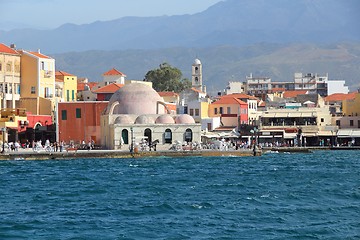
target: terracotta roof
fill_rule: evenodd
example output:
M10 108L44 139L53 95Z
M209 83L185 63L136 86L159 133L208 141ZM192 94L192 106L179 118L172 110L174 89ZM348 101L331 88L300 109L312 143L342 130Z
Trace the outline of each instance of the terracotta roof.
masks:
M13 49L1 43L0 44L0 53L14 54L19 55L19 53Z
M85 85L89 86L90 90L91 89L95 86L99 84L97 82L93 82L83 83L79 82L81 83L77 83L77 91L83 91L85 87Z
M122 87L125 85L123 84L115 83L111 83L113 84L110 84L106 86L100 88L94 91L94 93L114 93Z
M299 95L304 94L308 93L307 92L307 90L295 90L291 91L285 91L283 95L284 98L294 98Z
M28 52L33 55L34 55L39 58L43 58L52 59L50 57L45 55L38 52Z
M243 105L247 105L247 103L245 103L245 102L238 99L234 97L225 97L225 98L223 97L216 101L211 104L234 104Z
M287 90L284 88L273 88L272 87L271 92L283 92Z
M55 74L55 76L75 76L71 74L64 71L56 71Z
M127 76L123 73L114 68L113 68L107 72L104 73L103 76L113 76L118 75L125 76L125 77Z
M224 95L219 98L227 98L225 97L235 98L240 99L238 98L246 99L257 100L259 99L253 96L242 93L234 93L232 94Z
M179 94L174 92L158 92L158 94L162 97L169 97L174 96L175 97L179 96Z
M338 101L347 100L355 99L357 92L353 92L351 93L346 94L342 93L335 93L328 96L323 99L327 102L334 102Z
M55 82L64 82L64 80L59 78L55 78Z

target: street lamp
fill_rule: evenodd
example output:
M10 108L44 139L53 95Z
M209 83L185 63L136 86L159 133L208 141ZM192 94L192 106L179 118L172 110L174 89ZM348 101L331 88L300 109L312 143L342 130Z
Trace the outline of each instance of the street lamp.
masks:
M131 139L130 152L133 153L134 149L134 138L133 131L133 127L130 128L131 134Z
M3 139L2 149L1 153L4 153L5 151L5 139L6 127L2 127L4 128L1 128Z

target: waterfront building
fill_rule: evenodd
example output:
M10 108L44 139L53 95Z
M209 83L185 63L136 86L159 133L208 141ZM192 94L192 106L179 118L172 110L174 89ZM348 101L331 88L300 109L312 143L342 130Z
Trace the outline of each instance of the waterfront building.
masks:
M348 116L360 116L360 92L359 94L358 92L354 94L354 98L350 99L344 99L342 103L343 107L342 112L343 110L343 115Z
M111 98L105 112L101 117L101 134L103 137L100 144L107 149L119 149L123 147L133 149L134 145L146 139L147 144L157 141L159 145L169 145L178 142L200 142L200 131L201 125L196 123L190 115L186 114L179 114L177 115L171 114L165 103L158 93L154 89L147 85L140 83L131 83L126 85L118 90Z
M345 101L349 100L349 102L350 102L355 99L356 92L353 92L351 93L346 94L342 93L335 93L328 96L324 98L326 104L329 105L330 111L333 116L342 116L343 114L343 101Z
M73 101L77 101L77 76L71 74L64 71L56 71L55 74L56 81L57 83L62 82L63 84L63 88L61 92L57 91L55 95L61 95L60 97L60 101L68 101L66 102Z
M21 50L19 50L21 57L21 82L20 86L21 90L20 95L21 99L19 104L21 108L25 108L32 113L36 115L53 115L55 107L55 60L50 57L43 54L39 50L36 52Z
M68 143L71 141L75 143L80 143L84 140L87 142L93 140L96 144L100 144L101 140L100 119L101 113L104 111L108 104L108 101L79 101L75 102L62 102L58 103L58 108L57 117L58 121L57 132L57 141L64 141Z
M323 107L304 107L293 109L286 108L278 109L268 109L261 114L259 128L260 130L259 135L260 139L264 138L270 142L275 140L280 142L285 140L294 144L295 141L299 142L303 145L312 146L318 146L321 140L331 138L336 132L336 128L331 127L331 114L327 106Z
M0 108L14 108L18 107L20 96L20 86L21 58L19 53L15 49L15 45L11 45L10 47L0 43L0 103Z

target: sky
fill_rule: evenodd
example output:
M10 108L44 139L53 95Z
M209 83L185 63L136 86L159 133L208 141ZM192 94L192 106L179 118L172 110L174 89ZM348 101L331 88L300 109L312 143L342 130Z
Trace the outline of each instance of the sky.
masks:
M7 30L20 27L27 27L41 29L52 29L66 23L83 24L91 23L99 20L104 21L111 20L127 16L137 16L141 17L148 16L154 16L192 14L206 10L209 7L223 0L131 0L0 0L0 29Z

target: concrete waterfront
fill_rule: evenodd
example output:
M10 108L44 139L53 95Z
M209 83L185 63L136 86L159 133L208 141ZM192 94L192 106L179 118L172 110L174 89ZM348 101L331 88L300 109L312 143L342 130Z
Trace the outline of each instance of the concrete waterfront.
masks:
M232 150L228 151L208 150L197 150L177 151L169 150L147 151L132 153L128 150L75 150L59 152L47 152L43 150L36 152L30 148L28 149L19 149L19 151L15 151L5 152L0 155L0 160L37 160L60 159L88 158L134 158L157 157L163 156L168 157L176 157L205 156L209 157L212 156L216 157L223 156L235 156L239 157L254 156L254 152L250 149ZM257 151L255 156L260 156L262 151Z

